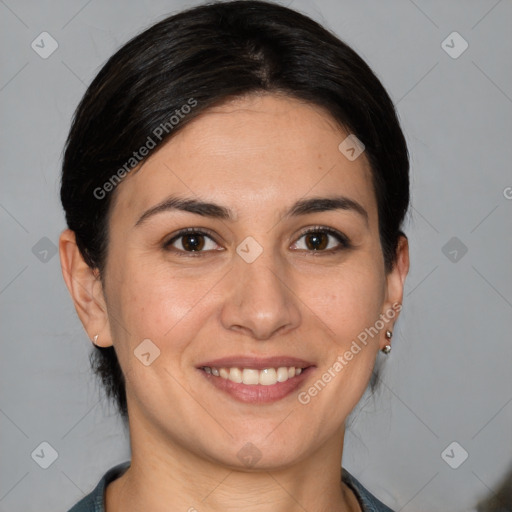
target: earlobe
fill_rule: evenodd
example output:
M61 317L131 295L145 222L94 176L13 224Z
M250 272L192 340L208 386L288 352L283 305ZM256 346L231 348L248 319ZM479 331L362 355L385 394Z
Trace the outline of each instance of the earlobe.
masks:
M61 234L59 240L59 252L63 277L76 309L78 315L90 339L93 340L96 335L98 336L96 345L104 347L112 345L106 305L103 292L103 287L96 270L89 267L83 258L76 243L75 233L67 228Z

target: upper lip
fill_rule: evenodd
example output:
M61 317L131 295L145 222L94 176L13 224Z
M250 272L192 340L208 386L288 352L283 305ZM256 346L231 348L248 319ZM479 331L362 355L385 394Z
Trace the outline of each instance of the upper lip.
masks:
M264 358L257 358L249 356L232 356L206 361L196 366L199 368L205 367L226 368L230 368L234 367L256 369L261 370L267 368L292 367L305 368L313 365L312 363L299 358L288 356L276 356Z

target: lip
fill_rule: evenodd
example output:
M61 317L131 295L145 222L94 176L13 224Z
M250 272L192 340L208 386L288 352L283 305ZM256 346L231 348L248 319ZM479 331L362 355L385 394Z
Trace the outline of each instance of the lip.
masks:
M197 371L213 386L222 393L228 395L239 402L250 404L269 404L281 400L295 392L315 370L316 366L310 362L298 358L286 356L279 356L264 358L257 358L245 356L234 356L207 361L197 366ZM301 373L285 381L268 386L262 385L249 385L238 383L207 373L201 368L205 366L220 368L228 368L235 367L261 370L267 368L289 367L304 368Z
M230 368L234 367L243 368L247 368L261 370L268 368L289 367L293 366L297 368L306 368L314 365L313 363L305 360L290 356L276 356L264 358L257 358L249 356L231 356L212 360L206 361L196 366L196 368L200 369L205 366L220 368Z

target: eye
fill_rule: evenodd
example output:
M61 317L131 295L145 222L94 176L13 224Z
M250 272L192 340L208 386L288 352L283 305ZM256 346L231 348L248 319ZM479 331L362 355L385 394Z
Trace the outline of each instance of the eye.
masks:
M315 226L317 227L309 228L302 232L298 240L304 237L304 247L300 247L300 244L296 241L293 248L316 252L326 252L330 253L349 248L351 247L349 240L346 236L334 229L320 226ZM333 238L337 243L332 243Z
M204 230L195 228L187 228L181 230L174 235L171 239L164 243L164 248L177 253L181 256L185 253L196 253L207 252L213 250L217 250L218 245L216 243L208 232ZM187 254L187 256L196 256L196 254Z
M313 252L321 252L332 253L351 247L350 241L346 236L334 229L320 226L315 226L302 232L297 242L294 243L291 248ZM218 250L218 245L214 240L212 235L207 230L196 228L187 228L179 231L170 239L164 243L164 249L177 253L180 256L198 256L202 253ZM301 248L299 241L303 238L305 242Z

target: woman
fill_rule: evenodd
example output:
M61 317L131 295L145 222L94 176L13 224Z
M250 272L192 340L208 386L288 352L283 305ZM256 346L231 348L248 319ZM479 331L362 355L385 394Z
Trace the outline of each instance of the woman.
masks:
M62 233L59 245L63 274L80 319L95 346L94 367L129 426L132 459L109 470L93 491L70 510L74 511L296 511L390 511L341 466L345 421L368 385L379 351L390 352L393 327L399 315L409 263L407 238L400 229L409 203L408 152L392 102L375 75L354 51L311 19L284 7L260 1L236 1L196 7L161 21L130 41L107 62L87 91L76 112L64 155L61 196L69 229Z

